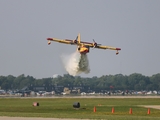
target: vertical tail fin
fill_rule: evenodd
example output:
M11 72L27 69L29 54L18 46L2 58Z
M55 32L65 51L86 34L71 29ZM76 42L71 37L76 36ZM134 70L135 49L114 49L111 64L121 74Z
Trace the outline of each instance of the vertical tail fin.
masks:
M80 32L78 35L78 44L80 44L81 43Z

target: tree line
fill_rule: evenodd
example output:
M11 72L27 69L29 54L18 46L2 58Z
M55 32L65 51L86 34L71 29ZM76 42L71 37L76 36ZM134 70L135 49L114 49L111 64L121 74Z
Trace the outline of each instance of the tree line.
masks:
M55 87L53 86L74 87L85 87L88 89L95 90L93 91L108 90L112 89L119 90L134 90L138 91L143 90L160 90L160 73L155 74L151 76L146 76L138 73L134 73L127 76L127 75L118 74L114 75L104 75L100 77L96 77L96 76L89 78L84 78L79 76L75 76L75 77L68 74L63 74L65 75L61 76L60 75L55 78L47 78L37 79L31 76L26 76L23 74L16 77L12 75L4 76L0 76L0 85L1 89L8 90L12 90L21 89L26 86L44 86L48 87L51 86Z

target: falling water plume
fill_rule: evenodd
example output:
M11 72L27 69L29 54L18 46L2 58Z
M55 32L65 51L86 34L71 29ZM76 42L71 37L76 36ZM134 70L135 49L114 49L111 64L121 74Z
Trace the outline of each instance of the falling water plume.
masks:
M74 76L78 75L82 73L84 73L88 74L90 72L89 63L88 59L87 54L81 54L77 51L75 52L70 55L62 55L62 59L64 66L66 70L69 74Z

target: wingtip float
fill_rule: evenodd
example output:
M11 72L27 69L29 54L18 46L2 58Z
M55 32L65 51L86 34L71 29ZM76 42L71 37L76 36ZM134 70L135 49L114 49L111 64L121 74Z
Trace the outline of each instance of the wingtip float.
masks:
M92 43L88 42L85 42L81 41L80 36L80 34L78 34L78 37L77 35L76 39L71 40L67 39L63 39L51 38L47 38L48 44L49 46L51 43L51 41L62 43L66 44L77 45L77 52L78 50L80 54L84 54L89 53L90 48L107 49L114 50L116 50L116 55L118 55L120 50L122 49L120 48L113 47L107 46L102 46L101 44L97 44L93 38L93 42Z

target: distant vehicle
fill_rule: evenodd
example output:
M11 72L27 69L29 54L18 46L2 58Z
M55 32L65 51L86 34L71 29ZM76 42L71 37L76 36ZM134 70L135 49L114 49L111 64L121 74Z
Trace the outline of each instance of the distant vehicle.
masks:
M6 94L5 90L0 90L0 95L5 95Z
M62 92L62 95L66 95L66 93L64 92Z
M95 93L96 92L93 92L89 93L89 95L94 95Z
M152 94L152 91L150 91L145 94L149 95L147 94Z
M85 42L81 41L80 35L79 33L75 40L63 39L51 38L47 38L48 42L48 45L52 44L51 43L51 41L53 41L66 44L77 45L77 52L78 50L80 54L84 54L89 53L89 49L92 48L105 49L116 50L117 51L116 54L117 55L120 53L118 51L122 49L120 48L113 47L107 46L102 46L101 44L97 44L93 38L93 43L87 42Z
M82 92L81 95L86 95L86 93L84 92Z

